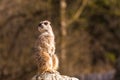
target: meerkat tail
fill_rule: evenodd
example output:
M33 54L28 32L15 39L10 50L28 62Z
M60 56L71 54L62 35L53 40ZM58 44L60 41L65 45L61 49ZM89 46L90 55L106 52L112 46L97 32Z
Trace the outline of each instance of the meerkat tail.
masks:
M59 62L58 58L55 53L54 55L52 55L53 67L53 68L56 72L57 68L58 70Z

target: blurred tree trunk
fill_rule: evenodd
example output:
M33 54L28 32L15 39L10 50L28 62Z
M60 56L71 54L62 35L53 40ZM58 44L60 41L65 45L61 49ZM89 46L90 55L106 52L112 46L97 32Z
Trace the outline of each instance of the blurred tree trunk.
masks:
M66 60L67 62L66 56L67 52L66 47L67 31L67 30L70 25L71 24L77 20L78 18L79 20L79 17L83 11L87 3L87 0L83 0L82 3L82 4L75 13L75 14L72 15L74 16L69 19L66 17L67 11L66 7L67 9L67 4L66 0L61 0L60 3L60 11L61 23L60 21L61 27L61 56L62 62L60 63L65 65L63 66L61 66L63 70L68 70L67 69L66 65L67 67ZM67 71L63 71L65 72Z
M67 32L66 28L67 26L66 13L66 9L67 3L66 5L66 0L61 0L60 4L61 12L60 17L61 15L61 57L62 61L61 64L67 63L65 62L66 60L66 40L65 40L67 36ZM65 69L65 66L60 66L64 69Z

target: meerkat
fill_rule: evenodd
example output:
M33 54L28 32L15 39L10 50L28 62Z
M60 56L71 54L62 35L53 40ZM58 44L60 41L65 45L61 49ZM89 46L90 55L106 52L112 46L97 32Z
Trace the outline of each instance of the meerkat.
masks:
M38 30L40 35L39 36L36 42L35 43L35 57L38 68L38 73L41 74L47 72L52 72L50 73L57 71L58 67L58 62L59 64L58 58L55 53L55 38L51 25L49 21L45 20L46 21L41 21L38 26Z

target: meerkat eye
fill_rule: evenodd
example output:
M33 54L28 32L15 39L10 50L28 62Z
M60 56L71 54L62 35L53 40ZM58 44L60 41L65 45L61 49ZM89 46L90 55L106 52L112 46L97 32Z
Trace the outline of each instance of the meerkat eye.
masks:
M38 23L38 27L44 28L43 27L41 22L39 25Z
M39 26L43 25L41 24L41 23L37 25Z
M45 25L48 25L48 22L44 22Z

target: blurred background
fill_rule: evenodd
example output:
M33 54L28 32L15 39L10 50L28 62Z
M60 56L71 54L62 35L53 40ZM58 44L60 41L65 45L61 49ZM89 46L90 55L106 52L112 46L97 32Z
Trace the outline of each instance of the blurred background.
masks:
M71 76L75 76L83 80L110 80L112 77L115 80L120 80L120 0L0 0L0 80L30 80L37 72L37 68L33 56L34 54L33 49L35 41L40 33L37 30L37 26L39 22L43 20L47 20L51 21L52 25L56 38L56 53L58 56L60 61L60 65L59 70L61 74Z

